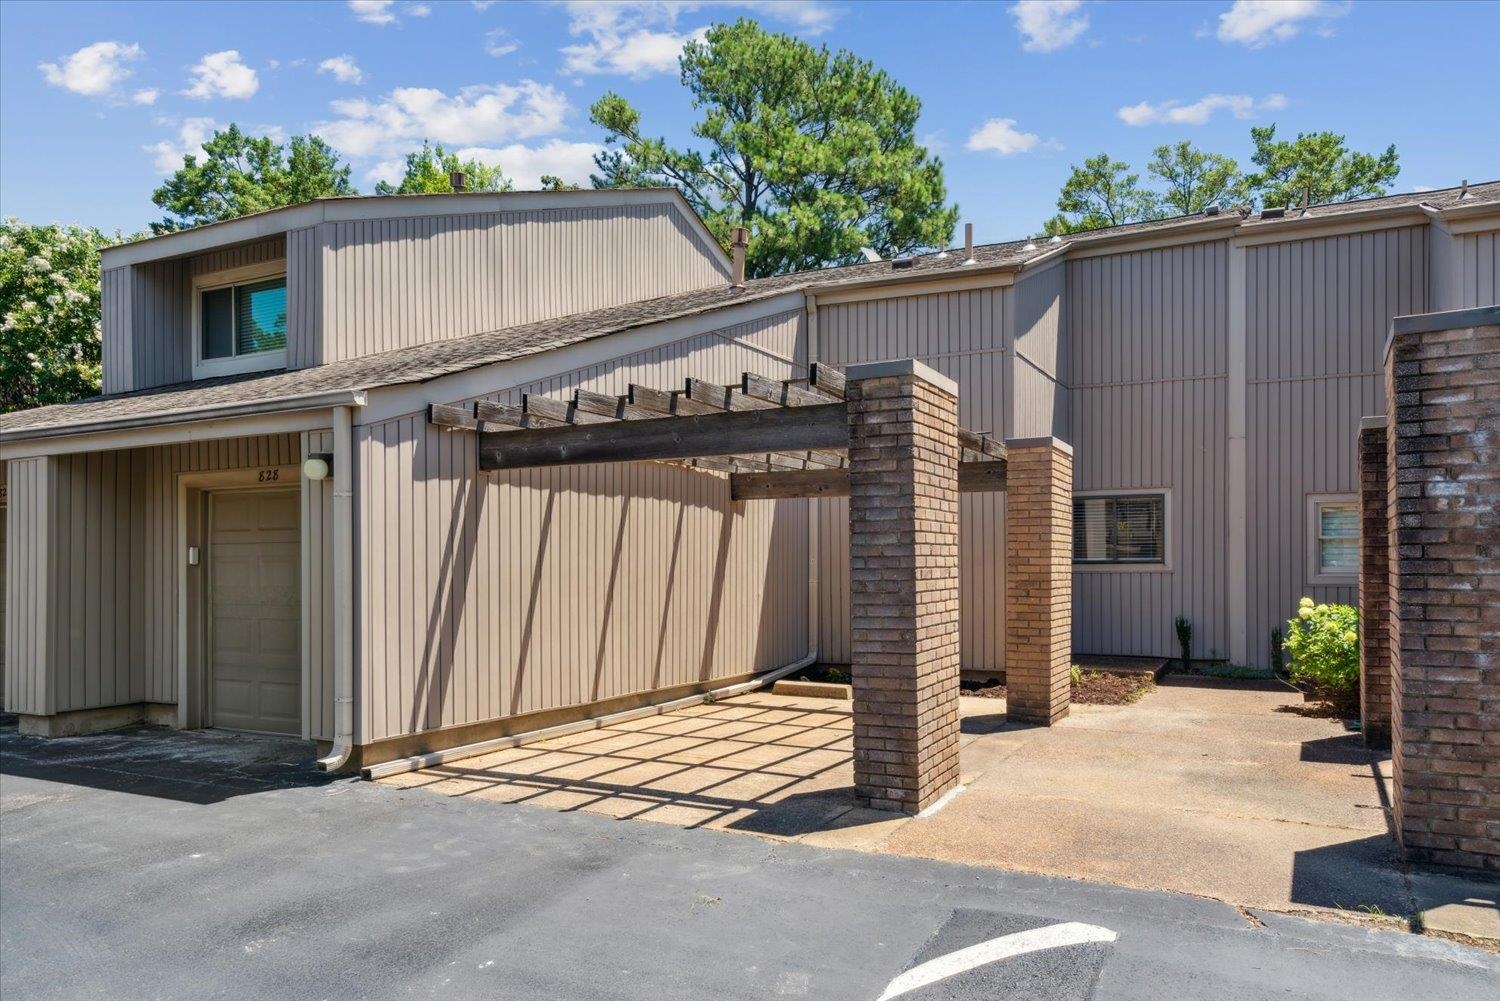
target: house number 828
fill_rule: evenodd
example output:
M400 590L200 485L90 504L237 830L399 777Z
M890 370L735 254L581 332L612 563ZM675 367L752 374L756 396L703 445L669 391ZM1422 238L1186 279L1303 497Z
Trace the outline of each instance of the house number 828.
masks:
M279 480L279 469L272 468L270 469L261 469L258 475L258 482L269 482Z

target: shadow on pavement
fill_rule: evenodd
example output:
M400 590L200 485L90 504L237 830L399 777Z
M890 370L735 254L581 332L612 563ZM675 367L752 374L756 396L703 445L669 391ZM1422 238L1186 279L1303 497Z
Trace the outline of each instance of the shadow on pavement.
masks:
M0 726L0 774L206 805L239 796L287 788L322 785L334 780L316 768L314 743L298 739L237 733L216 730L180 731L159 727L139 726L82 737L46 738L19 735L13 721Z

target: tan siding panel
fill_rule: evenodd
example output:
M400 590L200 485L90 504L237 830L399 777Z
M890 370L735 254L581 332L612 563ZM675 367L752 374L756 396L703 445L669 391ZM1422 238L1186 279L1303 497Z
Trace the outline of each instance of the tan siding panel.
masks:
M915 356L959 383L960 424L968 428L1008 433L1004 379L1009 290L987 289L819 307L818 357L833 365ZM960 502L961 531L960 586L963 670L975 672L1003 670L1004 578L1003 496L998 494L966 494ZM817 500L819 656L824 662L841 663L849 661L848 544L847 501L840 499Z
M652 462L479 474L473 437L433 430L419 413L356 429L360 506L358 577L363 583L358 630L361 657L359 738L362 742L765 670L795 660L806 651L806 501L729 503L726 477ZM566 397L575 387L622 394L631 382L673 388L690 375L729 384L747 369L781 379L805 373L804 367L779 360L761 346L799 344L802 313L797 311L633 354L487 397L515 403L522 391Z
M1492 231L1457 236L1460 278L1457 284L1460 301L1454 304L1455 308L1500 304L1500 231Z
M292 364L304 365L374 353L709 286L725 279L722 270L699 235L673 205L657 204L329 223L317 226L326 299L321 308L325 341L321 355L313 348L298 349Z
M1354 602L1356 586L1321 584L1310 581L1309 495L1354 493L1356 486L1355 436L1360 417L1383 413L1382 352L1392 316L1427 310L1427 227L1422 226L1248 248L1246 256L1248 385L1247 403L1248 525L1248 610L1249 653L1252 664L1269 666L1271 629L1285 624L1303 594L1320 601Z
M1170 657L1175 649L1173 619L1181 613L1194 622L1196 649L1204 655L1228 653L1226 467L1224 446L1227 436L1227 244L1215 242L1087 259L1068 263L1066 302L1072 440L1075 447L1075 490L1079 492L1161 488L1169 492L1168 569L1074 572L1073 647L1081 653Z
M56 489L56 460L44 457L9 461L7 468L8 501L4 512L6 519L6 578L8 590L5 603L5 707L11 712L41 714L52 711L49 666L55 661L51 609L56 606L55 574L56 560L52 545Z

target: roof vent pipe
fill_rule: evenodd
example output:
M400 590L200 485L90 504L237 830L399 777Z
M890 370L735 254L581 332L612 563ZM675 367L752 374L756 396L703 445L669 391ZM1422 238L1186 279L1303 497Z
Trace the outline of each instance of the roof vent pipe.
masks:
M732 234L733 274L732 283L733 287L740 288L746 285L746 257L749 241L748 229L744 227L734 227Z
M965 223L965 257L961 265L968 266L975 264L973 232L973 223Z
M461 193L465 191L466 177L464 171L452 171L449 176L450 184L453 192L457 193Z
M1460 192L1458 198L1461 201L1470 197L1469 188L1469 183L1466 178L1461 181Z

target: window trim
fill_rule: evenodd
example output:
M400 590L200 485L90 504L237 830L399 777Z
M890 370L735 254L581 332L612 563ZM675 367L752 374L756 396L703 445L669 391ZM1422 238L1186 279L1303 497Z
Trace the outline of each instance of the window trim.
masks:
M194 276L192 283L192 318L191 329L193 378L197 379L287 368L287 348L283 348L223 358L207 359L202 356L202 299L205 292L277 278L287 279L286 260L277 260ZM289 321L288 340L291 333Z
M1072 500L1100 497L1162 496L1163 558L1158 562L1079 562L1073 559L1071 551L1072 539L1070 533L1070 563L1074 572L1097 573L1170 573L1174 571L1173 519L1174 515L1173 492L1170 487L1074 490Z
M1359 558L1360 533L1358 495L1351 493L1318 493L1307 495L1307 583L1312 584L1337 585L1348 586L1358 582L1358 567L1346 573L1330 573L1323 570L1320 563L1320 529L1319 508L1326 504L1346 504L1355 507L1356 533L1353 537L1356 545L1356 557Z

